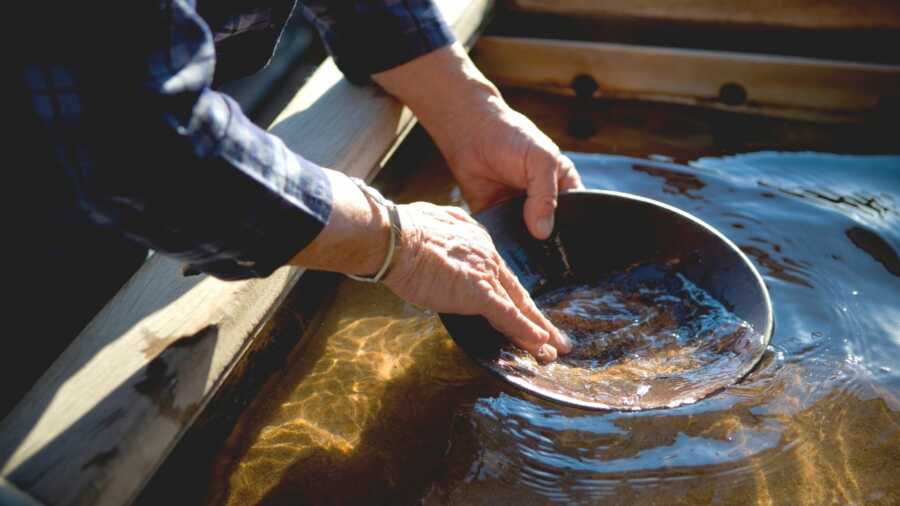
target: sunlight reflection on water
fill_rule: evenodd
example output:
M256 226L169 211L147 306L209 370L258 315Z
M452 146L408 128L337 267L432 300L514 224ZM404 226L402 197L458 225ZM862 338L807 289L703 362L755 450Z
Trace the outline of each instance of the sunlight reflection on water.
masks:
M853 157L808 153L758 153L717 159L705 157L688 167L601 155L572 155L588 186L637 193L681 207L723 231L750 256L764 276L776 310L775 334L761 364L742 382L691 406L641 412L590 412L554 405L500 385L455 348L434 315L398 301L383 288L344 282L320 329L293 358L290 374L268 392L258 408L245 414L236 439L219 455L219 474L224 480L211 495L212 502L298 504L358 503L495 504L589 503L614 498L616 503L899 504L900 483L895 470L900 458L900 313L897 253L900 244L900 157ZM445 202L454 189L443 171L426 171L403 181L403 195Z

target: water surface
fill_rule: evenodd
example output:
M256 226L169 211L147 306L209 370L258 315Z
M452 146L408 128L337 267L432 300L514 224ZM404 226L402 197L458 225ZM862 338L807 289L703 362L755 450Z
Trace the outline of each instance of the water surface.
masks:
M484 361L487 367L515 380L578 402L605 409L636 410L678 406L695 402L743 378L757 362L765 351L766 337L725 307L723 303L680 273L674 265L650 263L634 265L622 271L607 274L586 284L567 285L537 296L534 301L545 314L573 343L573 351L550 364L540 364L528 353L511 344L501 349L498 358Z
M346 282L338 288L337 302L325 312L322 328L292 355L290 372L260 395L257 403L247 411L219 456L209 501L233 504L598 504L900 504L900 259L900 157L763 152L722 158L705 158L683 165L601 155L572 155L588 187L636 193L680 207L718 228L750 256L764 277L775 305L775 333L761 363L742 381L691 405L639 412L582 410L555 405L506 387L463 355L447 336L435 315L397 300L383 287ZM395 195L459 203L459 192L438 168L387 185Z

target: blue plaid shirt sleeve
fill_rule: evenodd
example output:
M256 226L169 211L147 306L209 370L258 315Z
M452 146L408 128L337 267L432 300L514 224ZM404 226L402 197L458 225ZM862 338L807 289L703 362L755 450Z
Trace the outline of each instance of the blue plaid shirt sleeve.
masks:
M313 240L327 223L331 210L331 190L324 170L289 150L281 140L252 124L233 100L213 89L213 78L253 71L266 61L291 8L291 0L237 0L225 4L204 2L203 18L192 0L162 0L134 3L117 10L114 22L100 4L63 4L51 18L34 13L43 24L30 28L29 42L22 44L21 82L30 101L23 123L30 142L38 146L42 166L48 166L41 184L65 187L72 203L52 203L64 214L110 229L142 245L185 261L190 267L227 280L267 276ZM318 28L341 69L354 81L365 81L369 74L395 66L453 41L435 5L425 0L308 1L302 7ZM218 44L232 44L229 61L216 61Z
M73 38L54 32L55 40L70 40L69 44L42 51L36 43L21 75L31 96L35 141L45 146L55 172L47 175L72 188L73 212L82 213L92 223L113 229L148 247L183 260L191 267L227 280L267 276L312 241L327 223L331 210L331 189L323 169L290 151L280 139L255 126L232 99L211 89L216 57L212 32L187 0L133 3L112 28L107 18L85 10L83 19L66 20L83 31Z
M455 39L432 0L367 0L345 1L323 0L301 0L302 13L317 28L328 50L343 73L351 82L362 83L368 81L370 75L396 66L439 48L451 44Z

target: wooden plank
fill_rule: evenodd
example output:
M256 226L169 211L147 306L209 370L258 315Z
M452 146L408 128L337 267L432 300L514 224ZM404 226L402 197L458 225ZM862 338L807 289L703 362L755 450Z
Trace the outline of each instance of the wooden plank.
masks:
M706 108L656 102L613 100L595 100L588 104L581 103L569 97L524 89L502 88L505 100L515 109L528 117L563 150L590 153L605 153L644 158L662 157L676 163L687 163L700 157L754 151L774 150L797 151L827 151L833 153L874 154L895 154L900 150L895 129L888 123L828 123L790 120L759 115L742 115Z
M652 100L716 108L740 112L821 121L860 121L897 102L900 92L900 66L852 63L803 58L611 44L504 37L482 37L473 51L473 58L488 77L503 86L530 88L565 94L574 94L572 84L576 76L590 76L598 87L595 96L626 99Z
M830 29L837 28L900 28L900 3L893 0L860 0L852 2L837 0L755 0L751 2L723 2L716 0L636 0L628 1L606 0L507 0L507 4L513 9L530 12L549 13L571 16L630 18L652 20L796 28Z
M118 505L132 501L252 342L254 336L303 273L299 268L282 268L266 279L227 283L207 276L183 277L178 262L154 254L76 339L0 425L0 475L23 491L46 504ZM360 177L373 177L391 151L414 124L414 116L398 102L375 88L349 85L329 58L297 93L270 128L294 150L323 165ZM489 0L446 0L437 2L460 40L471 40L493 3Z

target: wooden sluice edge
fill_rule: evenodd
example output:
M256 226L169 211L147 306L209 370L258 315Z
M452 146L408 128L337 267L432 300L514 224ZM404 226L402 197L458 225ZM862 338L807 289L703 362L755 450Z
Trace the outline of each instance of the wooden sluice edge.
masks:
M779 27L798 29L900 29L900 4L891 0L864 0L853 2L834 0L757 0L753 2L723 2L715 0L638 0L625 2L613 0L505 0L504 5L511 10L576 17L625 18L643 20L716 24L735 26Z
M861 122L883 113L900 102L900 66L717 51L512 37L486 36L480 39L473 51L473 58L486 75L501 86L525 88L589 98L594 97L659 101L707 107L745 113L824 122Z

